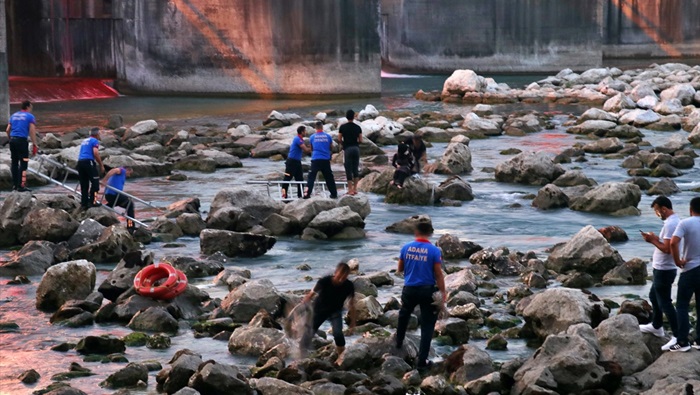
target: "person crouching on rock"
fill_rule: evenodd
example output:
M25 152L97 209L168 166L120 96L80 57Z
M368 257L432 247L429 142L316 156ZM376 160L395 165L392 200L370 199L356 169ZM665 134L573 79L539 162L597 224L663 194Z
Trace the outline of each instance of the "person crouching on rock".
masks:
M104 177L102 183L107 186L105 193L105 198L109 207L113 208L116 206L121 207L126 209L127 221L127 230L133 234L135 227L133 219L135 217L135 213L133 201L125 195L120 193L124 188L126 178L131 176L133 172L132 168L119 167L110 170Z
M392 161L392 166L396 169L394 173L393 179L390 183L390 185L394 185L401 190L405 181L411 174L413 166L413 156L407 144L401 143L398 146L398 150L396 154L394 154Z
M330 321L338 355L342 354L345 348L345 339L343 333L343 323L342 314L344 303L348 300L350 322L349 327L350 331L354 330L356 316L354 296L355 292L354 285L348 278L350 268L347 263L342 262L337 265L334 275L321 278L310 292L305 297L302 303L309 303L314 296L316 296L313 307L313 313L312 324L308 331L302 336L300 343L300 349L303 355L309 349L312 338L319 328L326 320Z
M415 230L416 240L405 245L401 250L398 264L397 273L404 273L405 281L401 297L401 305L396 333L396 348L401 350L412 312L416 306L420 306L421 314L421 336L419 350L416 365L419 370L429 369L430 365L428 358L432 338L440 309L435 304L434 293L439 290L442 295L442 304L446 299L446 295L442 265L441 251L428 240L433 233L432 225L428 223L417 223Z

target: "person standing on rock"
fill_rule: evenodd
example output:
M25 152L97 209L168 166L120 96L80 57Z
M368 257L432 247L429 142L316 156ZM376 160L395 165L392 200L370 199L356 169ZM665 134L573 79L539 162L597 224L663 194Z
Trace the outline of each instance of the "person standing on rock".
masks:
M349 109L346 113L347 123L343 124L339 129L339 136L344 152L344 163L348 186L348 194L353 195L357 195L357 183L359 179L360 150L359 146L362 142L362 128L354 122L355 112Z
M323 131L323 122L316 122L316 132L310 137L310 141L312 148L311 167L308 178L307 185L307 191L303 199L307 199L311 197L316 177L319 170L323 175L332 199L337 199L337 191L333 173L331 167L331 162L333 140L331 136Z
M348 315L350 319L349 328L351 332L354 328L356 315L354 297L355 293L354 284L348 280L350 269L347 263L342 262L337 265L334 275L322 277L305 297L302 303L308 303L316 296L313 307L313 315L311 329L305 332L300 341L300 348L303 354L309 348L314 335L326 320L330 321L338 355L342 354L345 348L345 341L343 330L342 312L345 301L348 300Z
M441 291L443 304L446 300L446 295L442 265L441 251L428 240L433 234L432 224L421 222L416 225L415 230L416 240L403 246L400 253L397 272L404 273L405 280L401 298L401 306L396 334L396 346L398 350L402 348L411 315L416 306L420 306L421 314L421 340L416 364L419 369L425 369L429 367L428 357L432 338L440 309L434 303L433 294L437 291Z
M21 192L30 191L27 187L27 172L29 157L29 147L28 140L30 137L33 145L32 155L36 155L38 151L38 147L36 137L36 121L32 111L33 107L31 101L24 101L21 106L21 110L13 114L10 118L6 129L6 133L9 140L11 156L11 171L13 183L13 190Z
M642 333L649 333L658 337L665 336L663 325L663 317L665 313L674 336L661 349L666 352L677 343L678 325L676 310L672 302L672 286L676 276L677 269L671 251L671 240L680 220L673 210L671 200L663 195L654 200L651 206L659 218L664 221L663 226L658 236L652 232L642 233L644 240L655 246L652 259L653 275L652 285L649 294L649 298L653 308L653 314L652 323L639 326Z
M293 139L285 165L285 173L283 181L289 181L293 179L299 182L303 182L303 170L301 161L304 153L308 153L312 151L306 146L304 139L306 131L306 126L299 126L297 129L297 135ZM282 199L288 199L288 190L289 184L282 184ZM297 184L298 199L302 197L302 184Z
M427 164L427 148L421 137L416 135L407 141L414 159L413 172L415 174L420 174L422 170L422 165Z
M681 267L681 273L679 278L676 302L678 321L678 333L674 333L678 342L669 349L673 352L684 352L691 349L688 336L690 331L689 308L691 298L695 295L696 301L700 300L700 197L695 197L690 202L690 217L680 221L673 235L671 242L671 252L676 266ZM700 320L697 319L696 338L692 348L700 349ZM700 318L700 304L696 302L696 314ZM682 253L679 246L683 240Z
M99 154L99 146L100 132L99 128L93 128L90 132L90 136L81 143L77 167L81 189L81 208L86 209L101 205L94 200L99 189L100 179L97 164L99 164L101 173L105 172L104 166L101 158Z
M102 183L110 188L106 188L105 193L105 198L109 207L113 207L118 206L126 209L127 219L127 231L133 234L135 228L135 224L132 218L135 218L135 213L133 201L128 197L116 191L123 191L126 180L126 178L131 176L134 171L130 168L121 167L111 169L104 177Z

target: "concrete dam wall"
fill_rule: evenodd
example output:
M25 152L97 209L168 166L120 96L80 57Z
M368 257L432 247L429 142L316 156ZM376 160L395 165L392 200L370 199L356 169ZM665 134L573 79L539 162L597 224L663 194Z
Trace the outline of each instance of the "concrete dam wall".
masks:
M382 58L386 69L412 72L449 72L458 68L469 68L482 72L553 72L565 68L582 69L600 66L608 60L611 65L618 61L651 61L657 58L700 57L700 0L382 0L381 34L382 38Z
M6 0L8 64L10 75L50 77L92 77L114 79L121 92L153 94L274 94L291 95L376 94L381 91L380 71L447 73L459 68L470 68L482 72L554 72L567 67L578 70L604 65L700 57L700 0Z

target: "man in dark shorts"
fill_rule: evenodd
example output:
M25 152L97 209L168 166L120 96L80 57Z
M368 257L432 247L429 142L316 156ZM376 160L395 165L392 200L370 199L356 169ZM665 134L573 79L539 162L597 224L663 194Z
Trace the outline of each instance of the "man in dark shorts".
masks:
M323 122L316 122L316 132L310 138L310 142L312 147L311 166L307 183L307 191L304 196L305 199L310 198L312 193L317 174L320 171L323 175L332 199L337 199L337 190L335 181L330 162L332 154L333 139L329 134L324 132L323 127Z
M100 179L97 164L99 164L101 173L104 173L105 169L99 154L99 141L100 135L98 127L90 130L90 136L83 141L81 145L80 150L77 167L81 189L81 207L84 209L100 205L95 200L96 195L99 190L99 185Z
M421 136L414 136L406 142L409 146L413 155L414 161L413 174L420 174L423 166L427 161L427 155L426 157L427 147L423 141Z
M359 179L359 174L360 152L359 146L362 142L362 128L354 122L355 112L352 110L347 110L346 115L348 122L340 126L339 131L339 138L344 150L344 163L348 185L348 194L353 195L357 195L357 183Z
M428 357L432 338L439 311L438 306L435 306L433 295L438 289L442 294L442 302L446 301L446 295L442 265L441 251L428 240L434 231L430 223L417 223L415 230L416 240L407 244L402 248L399 259L397 273L403 272L405 281L401 298L401 306L396 334L396 348L402 348L411 315L416 306L420 306L421 314L420 324L421 336L419 351L416 364L418 369L425 369L429 367Z
M106 174L102 183L112 188L106 188L105 193L105 198L109 207L113 207L118 206L126 209L127 221L127 229L131 234L135 229L135 225L132 218L135 218L135 213L133 201L125 195L119 193L116 191L123 191L126 179L126 178L131 176L133 172L131 168L120 167L112 169Z
M337 265L334 275L321 278L312 290L305 296L303 303L309 303L314 296L317 295L313 308L313 316L311 330L306 332L302 337L300 343L300 348L303 354L309 348L312 338L321 325L328 319L331 323L334 340L337 348L338 355L342 354L345 348L345 340L342 329L343 325L342 312L345 301L349 299L349 313L350 323L349 327L351 331L355 328L355 317L354 286L352 282L347 279L351 269L346 263L342 262Z
M305 145L304 138L306 130L306 126L299 126L297 129L297 135L293 139L285 165L285 173L283 181L289 181L293 179L296 181L303 181L303 170L301 161L304 153L309 153L311 150ZM287 200L288 194L288 190L289 184L282 184L282 198ZM298 198L302 198L302 185L297 183Z
M27 187L27 178L26 174L28 166L29 156L29 148L28 141L30 137L33 145L33 155L37 155L38 147L36 140L36 133L35 118L32 112L33 107L30 101L24 101L21 106L21 110L13 114L10 118L6 130L9 140L11 156L11 171L13 182L13 190L21 192L30 191Z

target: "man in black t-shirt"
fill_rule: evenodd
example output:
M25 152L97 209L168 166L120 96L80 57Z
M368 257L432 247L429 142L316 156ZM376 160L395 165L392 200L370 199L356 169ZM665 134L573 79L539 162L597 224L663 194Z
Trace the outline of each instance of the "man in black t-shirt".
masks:
M348 185L348 194L353 195L357 194L357 183L359 179L359 173L360 153L359 146L362 142L362 129L358 124L354 123L354 118L355 114L353 110L347 110L346 115L348 122L340 126L339 131L339 138L344 150L344 163Z
M406 142L409 146L413 155L414 160L413 173L420 174L422 166L427 163L427 155L426 157L427 147L423 141L421 136L414 136Z
M342 312L345 301L349 299L350 330L354 330L355 320L354 286L352 282L347 279L351 268L345 263L340 262L337 266L333 276L325 276L318 281L313 290L308 293L304 299L303 303L309 303L314 295L318 295L313 305L313 321L311 330L304 334L300 342L300 348L303 354L309 348L312 338L321 325L328 319L331 324L338 355L342 354L345 348L345 339L343 333Z

